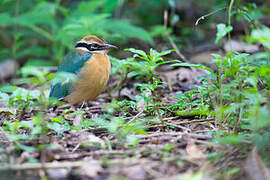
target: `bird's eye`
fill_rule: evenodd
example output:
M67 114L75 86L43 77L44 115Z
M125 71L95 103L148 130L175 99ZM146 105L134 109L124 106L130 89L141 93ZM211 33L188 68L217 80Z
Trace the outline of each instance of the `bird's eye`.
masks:
M91 48L98 48L100 46L97 44L93 43L92 45L91 43Z

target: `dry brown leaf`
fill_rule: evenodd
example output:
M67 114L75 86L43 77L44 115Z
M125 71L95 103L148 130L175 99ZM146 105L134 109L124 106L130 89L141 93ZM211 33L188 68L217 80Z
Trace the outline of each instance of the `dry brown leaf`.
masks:
M100 138L91 133L83 133L79 136L79 140L80 144L88 145L92 145L97 144L102 147L106 146L105 145L105 142Z
M249 179L250 180L270 180L270 169L266 167L264 163L258 153L256 147L254 147L252 151L249 154L245 164L244 169Z
M79 126L81 122L83 117L82 118L82 114L77 114L74 119L73 122L74 127L75 126Z
M212 69L216 69L216 66L211 62L215 59L213 55L211 54L218 54L222 56L226 55L221 51L220 50L218 51L204 51L200 53L194 55L190 57L192 63L199 64L203 64L208 66L212 68Z
M184 90L188 90L191 84L200 84L200 80L198 78L199 76L203 76L204 75L209 74L209 72L201 69L190 67L192 68L187 68L181 67L183 68L179 68L179 69L166 72L160 72L159 74L160 78L168 84L168 88L172 91L173 89L173 85L176 85Z
M145 107L146 107L146 103L145 103L144 99L142 99L137 103L137 107L139 111L139 112L144 111ZM148 92L144 95L146 95L146 97L148 97L152 95L150 92Z
M0 108L0 115L5 115L8 116L13 115L16 113L10 108Z
M93 178L99 175L103 170L102 166L99 164L89 164L88 162L84 162L82 166L80 168L80 174L83 175L84 175L90 178Z
M186 149L187 155L185 159L191 162L196 164L201 165L206 161L206 158L203 152L194 142L190 142L186 147Z
M47 169L46 172L47 172L49 177L51 180L55 180L64 179L68 176L69 170L65 168L61 168L59 169Z
M126 87L122 89L120 93L120 96L123 97L127 97L132 100L136 100L136 97L133 95L134 91L135 90Z
M140 166L139 165L135 165L135 166L128 167L123 169L123 171L124 175L128 177L128 179L135 180L145 180L149 179L148 176L147 172Z
M191 142L190 144L189 142L186 148L187 153L190 157L199 158L205 158L204 154L194 142Z
M252 44L248 44L242 41L232 40L231 41L231 45L229 41L226 42L224 46L225 51L227 52L231 50L232 47L232 51L240 52L253 53L258 51L259 50L259 46L257 45Z
M0 79L5 79L10 77L14 75L15 74L17 69L18 69L18 65L16 61L14 60L7 60L1 63L0 64Z

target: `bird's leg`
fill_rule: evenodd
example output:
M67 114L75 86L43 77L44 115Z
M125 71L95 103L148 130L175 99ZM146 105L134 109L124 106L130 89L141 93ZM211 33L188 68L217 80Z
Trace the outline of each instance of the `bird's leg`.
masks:
M74 113L76 112L76 107L75 106L71 104L72 105L70 105Z
M77 108L73 105L71 105L72 108L75 114L75 116L73 122L74 127L75 126L79 126L81 122L82 118L82 114L80 113L77 114Z
M88 102L90 101L84 101L81 107L82 108L85 104L85 108L84 111L86 114L86 116L88 116L92 119L94 114L92 113L91 112L89 107L92 105Z
M80 112L77 114L76 113L73 123L73 125L78 126L79 126L83 118L83 114ZM81 106L80 105L79 112L80 110L81 111L86 103L84 100ZM72 105L71 106L72 108L76 108ZM74 112L76 112L75 110Z
M84 100L80 108L80 110L83 108L86 103Z
M53 107L52 111L54 111L59 107L57 106L53 106L52 109Z

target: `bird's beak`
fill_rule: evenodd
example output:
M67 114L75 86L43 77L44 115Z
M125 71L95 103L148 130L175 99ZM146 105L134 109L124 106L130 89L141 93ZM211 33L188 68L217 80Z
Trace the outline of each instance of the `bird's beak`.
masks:
M115 49L119 48L113 45L107 44L105 44L104 47L104 49L108 49L107 50L111 49Z

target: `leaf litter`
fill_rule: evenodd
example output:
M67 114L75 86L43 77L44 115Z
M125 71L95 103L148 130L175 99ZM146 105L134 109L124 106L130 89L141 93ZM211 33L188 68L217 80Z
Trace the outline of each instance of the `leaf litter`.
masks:
M203 118L199 118L195 115L186 117L168 113L162 117L164 122L163 124L157 119L151 119L154 123L148 123L145 128L146 134L133 134L131 137L139 142L134 146L127 146L120 143L117 136L110 134L106 128L93 126L80 130L67 129L60 135L49 131L39 139L25 140L24 144L31 146L39 145L44 143L52 145L49 147L44 147L37 151L27 151L17 150L14 143L9 140L2 130L0 136L1 144L0 148L1 154L0 166L1 175L0 179L7 179L14 178L27 180L32 177L48 177L53 180L64 179L130 179L134 180L165 179L216 179L216 174L230 168L235 168L242 164L245 157L239 157L239 148L233 147L227 147L214 143L211 132L216 131L215 118L210 115ZM82 122L89 121L96 117L105 113L103 107L109 104L111 98L107 93L103 93L96 101L89 102L86 106L77 107L83 114L74 114L68 110L68 106L59 107L56 111L49 111L47 115L49 119L62 115L64 119L68 121L70 125L79 126ZM171 73L163 75L170 86L170 95L163 98L161 102L175 104L170 98L179 92L185 91L188 83L193 83L197 80L189 74L194 73L194 69L184 69L187 81L179 81L176 76L180 76L177 72L172 75ZM246 173L253 179L254 174L250 174L250 167L263 165L254 149L249 157L245 166ZM143 110L146 105L145 100L140 100L138 108L142 110L138 113L125 117L131 121L145 116ZM30 123L34 112L24 112L21 117L26 123ZM209 156L219 151L223 153L223 157L213 162L209 161ZM15 115L8 110L3 110L1 113L1 122L5 119ZM134 97L134 90L126 89L122 96L127 97ZM258 170L258 173L269 173L268 169ZM1 103L1 108L5 109L8 107ZM201 74L201 71L194 74ZM165 88L163 91L169 92ZM23 134L28 132L18 132ZM18 173L22 175L18 178Z

